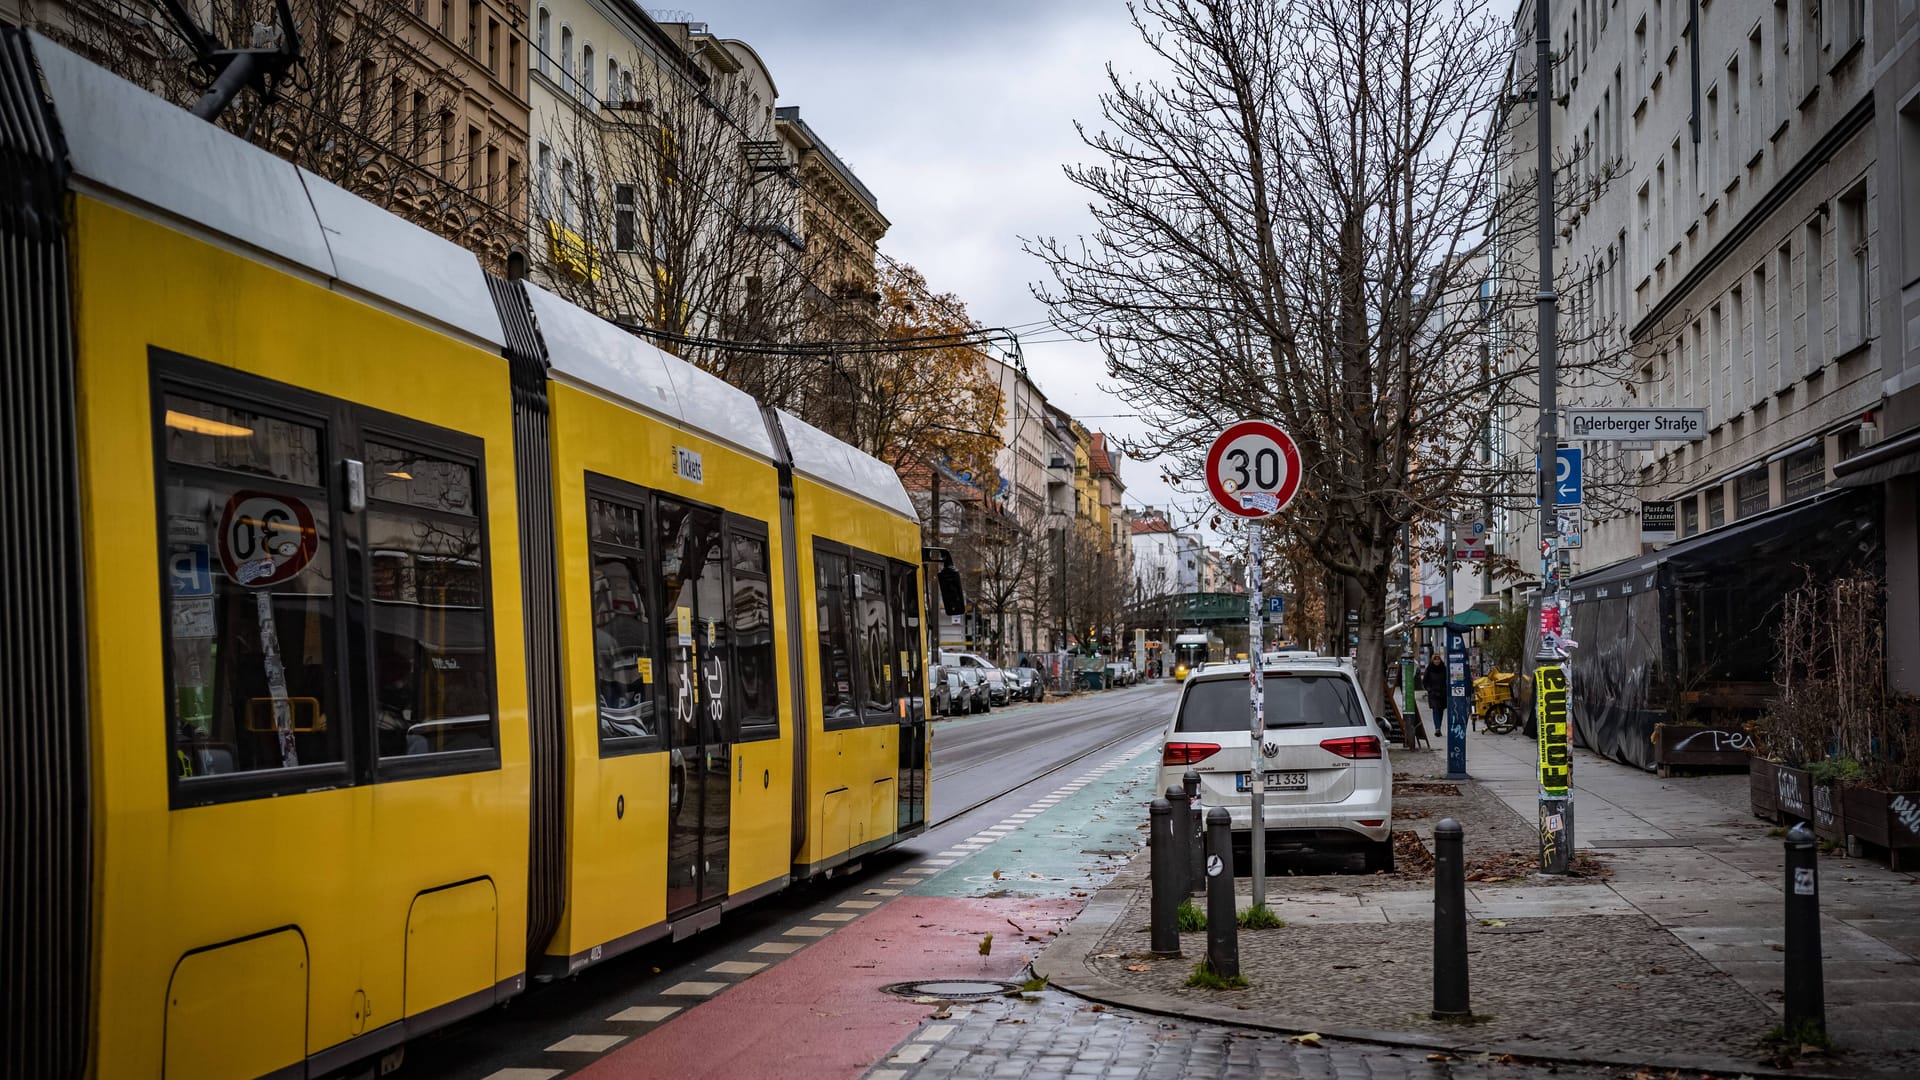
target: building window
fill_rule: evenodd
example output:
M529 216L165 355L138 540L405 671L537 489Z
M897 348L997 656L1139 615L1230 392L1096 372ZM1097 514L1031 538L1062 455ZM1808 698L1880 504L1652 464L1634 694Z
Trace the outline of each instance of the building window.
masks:
M1822 217L1816 216L1805 225L1806 248L1803 252L1803 299L1805 327L1805 357L1801 374L1810 377L1823 370L1828 358L1824 314L1824 251Z
M479 0L469 0L466 30L466 48L470 55L479 56L482 6Z
M507 46L508 60L508 80L509 88L516 94L524 94L524 89L520 75L520 55L518 38L509 33Z
M1739 475L1735 480L1736 513L1739 518L1744 519L1765 512L1769 507L1769 481L1767 468L1760 467Z
M489 146L486 151L486 184L487 198L490 204L498 205L500 201L500 153L497 147Z
M1801 4L1802 22L1800 37L1800 80L1801 108L1805 108L1819 87L1822 47L1822 29L1824 0L1806 0Z
M499 74L499 26L498 21L488 17L487 22L486 51L486 59L488 70L497 75Z
M1916 97L1902 108L1899 115L1900 199L1894 204L1906 208L1920 206L1920 97ZM1902 265L1897 278L1904 287L1920 280L1920 213L1907 212L1900 215L1902 222Z
M551 49L551 17L547 9L543 7L538 10L536 22L536 51L535 65L540 74L551 77L551 70L549 56Z
M570 160L563 158L560 166L558 199L559 219L564 227L573 229L574 166Z
M481 131L478 127L469 126L467 134L466 169L467 169L466 184L468 191L477 194L481 192L483 179L480 155L482 150Z
M637 234L636 185L623 183L614 185L614 246L617 251L634 251L637 247Z
M560 64L563 88L571 94L575 89L572 85L574 69L573 46L574 42L573 33L570 27L562 25L560 37Z
M607 63L607 78L605 86L606 98L609 104L621 104L624 100L621 96L621 90L619 78L619 65L616 59L609 57Z
M1791 502L1819 491L1825 486L1825 456L1823 442L1816 441L1814 445L1789 455L1783 464L1783 501Z
M1706 490L1707 516L1707 529L1718 528L1726 523L1726 512L1724 486L1717 485Z
M552 204L552 149L547 144L542 143L537 147L536 186L535 198L537 212L544 216L549 215Z
M581 85L580 89L582 100L591 103L595 95L595 57L593 48L590 43L583 46L581 68Z
M521 164L516 157L508 156L506 170L506 195L503 207L511 213L520 197L522 183Z
M1869 238L1866 188L1864 182L1840 198L1836 257L1838 276L1838 350L1843 353L1866 341L1874 289L1869 267Z
M1774 345L1774 382L1771 388L1774 392L1782 392L1791 387L1797 377L1796 370L1797 351L1794 340L1794 324L1790 294L1792 251L1790 242L1781 245L1776 252L1773 279Z
M1770 137L1779 132L1790 119L1790 80L1787 75L1791 70L1791 54L1789 34L1789 0L1775 0L1773 18L1774 47L1775 51L1773 109L1769 119L1774 131L1768 133Z
M1699 501L1694 495L1688 495L1681 500L1681 508L1679 537L1687 537L1699 534L1701 530L1700 520Z

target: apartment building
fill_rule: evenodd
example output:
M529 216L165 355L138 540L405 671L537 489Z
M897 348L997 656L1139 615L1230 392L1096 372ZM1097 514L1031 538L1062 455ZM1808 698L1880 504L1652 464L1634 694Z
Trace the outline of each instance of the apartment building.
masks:
M1896 684L1920 689L1920 591L1913 482L1917 452L1875 444L1920 426L1920 61L1920 18L1910 5L1833 0L1551 0L1555 63L1547 83L1560 195L1555 252L1564 354L1593 375L1561 386L1562 406L1615 404L1705 409L1708 432L1697 442L1586 442L1587 533L1570 559L1575 585L1607 586L1665 562L1698 567L1723 558L1752 583L1745 596L1712 600L1729 612L1784 587L1793 565L1838 547L1880 548L1889 587L1889 646ZM1508 107L1496 121L1508 155L1508 190L1529 193L1533 182L1533 6L1524 2L1516 18ZM1500 230L1516 238L1495 255L1496 287L1530 293L1538 264L1525 229ZM1535 417L1529 408L1503 409L1502 451L1515 467L1532 468ZM1506 553L1537 566L1536 512L1510 505L1499 538ZM1671 547L1642 546L1641 506L1647 502L1674 502L1677 534ZM1535 329L1523 322L1500 328L1504 358L1532 357ZM1531 198L1503 201L1503 211L1532 220Z
M403 4L367 4L357 0L291 0L293 20L307 31L299 78L282 87L273 104L258 116L235 108L222 120L231 130L381 206L475 251L490 268L502 273L525 228L528 148L527 10L521 0L416 0ZM207 85L161 2L149 0L0 0L0 23L36 28L134 83L182 106L192 105ZM188 3L185 8L204 21L211 9ZM273 28L256 24L254 37L267 41ZM238 49L257 46L251 39L220 43ZM325 41L311 38L315 25L330 28ZM217 36L231 27L202 25Z

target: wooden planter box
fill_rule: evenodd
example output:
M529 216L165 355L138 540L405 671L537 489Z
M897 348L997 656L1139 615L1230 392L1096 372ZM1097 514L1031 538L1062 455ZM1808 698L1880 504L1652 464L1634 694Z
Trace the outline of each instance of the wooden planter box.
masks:
M1850 840L1858 840L1887 849L1891 867L1898 871L1920 866L1920 791L1891 792L1868 787L1849 787L1840 791L1845 828Z
M1778 810L1777 777L1778 763L1760 757L1749 757L1750 788L1750 805L1753 815L1766 821L1775 822L1779 821Z
M1812 785L1810 775L1803 769L1783 764L1777 766L1775 790L1777 795L1778 815L1782 822L1808 822L1814 818Z
M1848 834L1844 819L1843 788L1834 784L1812 784L1812 803L1813 813L1811 821L1815 834L1821 838L1837 842L1844 842Z
M1668 776L1672 767L1747 767L1753 742L1750 736L1738 727L1712 727L1687 724L1657 723L1653 732L1654 759L1659 775Z

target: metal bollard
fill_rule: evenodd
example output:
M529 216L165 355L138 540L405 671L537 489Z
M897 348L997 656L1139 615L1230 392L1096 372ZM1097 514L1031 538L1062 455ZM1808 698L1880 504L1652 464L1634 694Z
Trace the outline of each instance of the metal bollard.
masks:
M1230 979L1239 975L1236 899L1234 881L1230 814L1225 808L1216 806L1209 810L1207 816L1207 850L1205 868L1208 892L1207 909L1207 964L1216 975Z
M1183 775L1183 785L1187 794L1190 818L1188 825L1190 841L1188 848L1188 879L1190 896L1203 896L1206 890L1205 856L1206 838L1204 819L1204 810L1199 799L1200 775L1190 767Z
M1150 952L1154 957L1168 958L1180 956L1177 920L1181 891L1179 878L1182 871L1174 845L1171 804L1164 798L1155 798L1150 805Z
M1169 833L1174 854L1174 880L1177 894L1184 898L1191 889L1190 867L1191 863L1190 850L1193 845L1193 839L1186 825L1190 818L1188 794L1182 786L1171 785L1166 789L1165 796L1170 805Z
M1786 885L1785 892L1785 972L1784 976L1785 1026L1789 1033L1801 1033L1809 1024L1821 1034L1825 1034L1824 993L1818 895L1817 850L1815 836L1805 823L1793 825L1785 840Z
M1435 932L1432 1017L1437 1020L1460 1019L1470 1016L1465 902L1464 829L1455 819L1440 820L1434 831L1435 863Z

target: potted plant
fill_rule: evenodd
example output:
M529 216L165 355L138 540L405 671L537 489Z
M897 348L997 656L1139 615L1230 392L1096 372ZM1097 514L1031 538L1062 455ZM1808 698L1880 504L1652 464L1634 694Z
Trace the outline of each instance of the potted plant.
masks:
M1780 622L1776 631L1775 696L1754 726L1755 751L1750 770L1750 801L1755 815L1780 822L1811 821L1816 818L1813 780L1806 766L1829 759L1834 738L1837 706L1845 695L1835 663L1841 651L1825 620L1836 599L1834 586L1809 581L1783 597ZM1825 802L1834 806L1830 778Z
M1871 739L1873 753L1861 767L1858 780L1840 789L1842 813L1850 853L1861 854L1864 844L1886 850L1893 869L1902 870L1920 867L1920 697L1888 694Z

